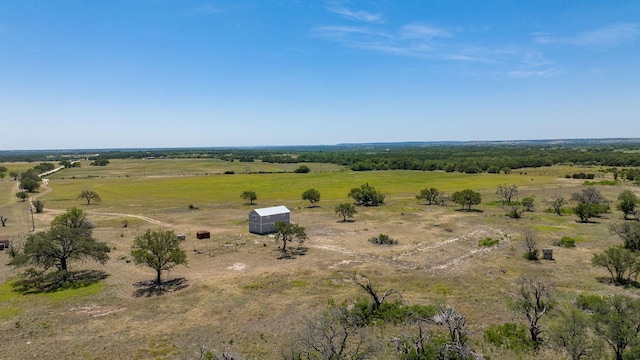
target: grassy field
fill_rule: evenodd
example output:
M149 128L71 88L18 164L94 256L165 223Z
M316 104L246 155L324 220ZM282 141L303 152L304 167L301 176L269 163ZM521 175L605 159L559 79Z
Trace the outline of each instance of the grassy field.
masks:
M93 235L111 246L110 260L105 266L91 263L73 264L74 268L100 269L108 274L106 281L84 288L55 293L23 295L12 290L16 270L5 265L9 259L5 252L0 253L0 300L5 305L0 312L0 338L6 358L29 358L47 353L58 358L103 358L172 359L194 354L197 344L235 351L251 359L276 359L298 329L332 300L338 303L363 295L350 280L357 274L365 275L381 288L392 287L400 291L406 304L450 303L467 316L475 347L493 359L510 359L517 355L488 348L482 341L482 332L487 326L513 320L515 315L507 310L507 302L516 290L516 279L524 274L539 276L556 285L558 298L569 301L578 293L622 293L638 295L638 290L614 287L600 280L607 272L590 265L592 254L618 242L607 227L621 219L621 214L613 211L590 224L577 224L575 216L560 216L545 212L547 200L560 193L566 197L583 187L581 180L564 179L564 174L586 170L569 167L522 169L508 175L405 171L351 172L334 165L310 164L311 174L291 174L298 164L230 163L212 160L155 160L115 160L105 167L92 167L83 162L82 168L66 169L50 177L48 194L42 189L45 212L34 216L37 230L44 230L55 215L74 205L83 209L97 226ZM157 297L142 293L138 284L154 277L152 270L133 265L129 253L133 238L148 229L166 228L188 235L183 247L188 253L189 266L175 268L165 278L185 280L186 288ZM307 254L280 261L274 238L247 233L247 214L254 207L285 205L292 209L292 220L307 228ZM424 187L435 187L448 194L468 188L481 192L484 199L477 212L459 212L457 205L427 206L414 197ZM384 207L359 208L353 222L342 223L333 210L336 203L349 202L348 191L369 182L388 196ZM14 195L15 182L0 182L0 210L16 219L0 230L18 240L25 238L29 223L25 207ZM499 184L518 184L522 197L534 196L536 210L517 220L506 218L495 191ZM555 260L531 262L522 258L521 230L529 228L537 230L540 247L553 247ZM312 208L300 198L302 191L313 187L321 192L320 206ZM399 240L398 246L375 246L367 241L381 232ZM89 205L75 197L86 188L100 194L102 202ZM551 246L564 235L579 239L577 249L565 249ZM612 201L624 189L633 187L619 185L598 187ZM245 205L239 195L245 190L255 190L259 196L255 206ZM491 248L478 247L478 241L489 237L501 241ZM201 229L211 230L212 239L197 240L194 233ZM559 354L547 351L538 356L553 358ZM199 209L189 210L190 203Z

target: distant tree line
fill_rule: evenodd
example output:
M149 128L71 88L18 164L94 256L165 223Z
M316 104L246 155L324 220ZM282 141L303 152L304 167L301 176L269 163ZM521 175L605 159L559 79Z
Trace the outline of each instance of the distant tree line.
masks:
M341 146L249 149L171 149L117 150L101 151L99 158L102 163L105 159L178 158L209 158L227 161L282 163L330 163L346 166L355 171L382 170L413 170L473 173L487 172L492 173L509 172L513 169L548 166L558 164L592 165L607 166L616 177L631 180L640 178L640 166L640 159L637 155L640 144L630 143L602 144L583 143L556 145L549 143L537 144L438 145L422 146L412 145L387 147L381 146ZM39 152L0 152L0 162L54 160L60 161L70 154ZM617 167L627 167L618 171ZM97 160L94 156L89 160Z

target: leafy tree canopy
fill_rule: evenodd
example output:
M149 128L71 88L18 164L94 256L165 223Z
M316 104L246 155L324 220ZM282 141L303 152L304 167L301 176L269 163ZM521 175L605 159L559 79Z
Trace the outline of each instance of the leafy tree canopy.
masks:
M627 219L628 215L636 216L637 220L636 208L639 202L638 198L631 190L626 190L619 194L618 199L618 203L616 208L624 213L624 218Z
M275 234L276 241L282 241L282 246L281 250L286 253L286 246L288 242L296 241L300 243L304 242L308 237L305 231L305 228L296 224L286 223L282 221L277 221L274 226Z
M466 190L459 191L452 194L451 200L456 203L462 206L462 208L468 210L466 211L471 211L472 205L476 205L481 203L481 194L470 189L464 189Z
M354 199L357 205L370 206L376 206L384 204L385 195L383 194L372 186L367 183L362 185L358 188L354 188L349 192L348 196Z
M317 204L320 200L321 195L319 191L313 188L307 190L302 193L302 199L304 200L308 200L311 204L313 206Z
M82 210L75 208L70 208L63 214L59 215L52 220L50 230L36 233L29 236L25 243L23 251L12 260L12 264L17 266L30 265L42 268L43 272L55 266L58 271L67 272L69 262L87 259L92 259L104 264L109 258L108 253L111 249L103 242L99 242L92 237L91 225Z
M240 197L246 201L249 201L250 204L254 204L252 203L258 198L256 192L254 191L244 191L241 195Z
M349 217L353 217L353 215L357 213L357 212L353 204L347 203L342 203L337 205L336 204L335 211L336 213L343 217L343 222L346 222L346 218Z
M156 276L155 285L162 285L161 274L162 270L169 270L178 265L187 265L187 260L185 250L180 249L179 245L181 241L173 231L155 231L147 230L147 232L136 237L131 250L131 254L136 264L148 266L156 271Z
M90 190L84 190L78 195L77 199L83 199L87 201L87 205L89 205L91 201L95 201L97 202L101 201L99 194L94 191Z

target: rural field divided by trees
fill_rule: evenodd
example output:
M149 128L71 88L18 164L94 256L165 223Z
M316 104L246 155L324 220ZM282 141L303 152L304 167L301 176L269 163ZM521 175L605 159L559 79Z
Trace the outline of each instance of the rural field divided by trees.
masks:
M258 359L524 359L545 358L588 359L637 359L640 353L640 183L640 145L632 141L573 141L483 144L379 144L308 148L254 149L173 149L134 151L0 152L0 241L9 247L0 252L0 337L6 357L19 358L47 355L63 358ZM272 235L249 234L247 215L252 209L282 205L291 210L291 224L277 222Z

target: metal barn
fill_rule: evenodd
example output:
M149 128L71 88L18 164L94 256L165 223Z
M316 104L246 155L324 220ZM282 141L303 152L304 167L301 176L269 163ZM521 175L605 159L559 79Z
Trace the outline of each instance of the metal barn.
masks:
M290 222L290 210L284 206L275 206L273 207L264 208L252 210L249 214L249 232L257 234L266 234L274 232L274 226L276 222L283 221L288 225Z

